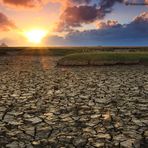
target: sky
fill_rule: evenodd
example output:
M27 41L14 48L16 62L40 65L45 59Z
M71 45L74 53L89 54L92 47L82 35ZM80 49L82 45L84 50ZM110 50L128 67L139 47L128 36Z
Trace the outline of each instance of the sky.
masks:
M125 5L125 0L0 0L0 43L5 42L9 46L148 46L148 6L135 6ZM133 2L148 3L148 0L128 0L128 2Z

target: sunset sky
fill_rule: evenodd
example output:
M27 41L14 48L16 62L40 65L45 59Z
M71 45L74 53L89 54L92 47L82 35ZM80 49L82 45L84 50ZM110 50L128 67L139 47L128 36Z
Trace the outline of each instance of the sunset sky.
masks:
M10 46L64 46L97 46L102 45L106 46L119 45L127 46L131 45L138 46L136 45L143 46L148 45L148 6L127 6L124 4L124 0L0 0L0 43L4 42ZM148 0L129 0L129 2L148 2Z

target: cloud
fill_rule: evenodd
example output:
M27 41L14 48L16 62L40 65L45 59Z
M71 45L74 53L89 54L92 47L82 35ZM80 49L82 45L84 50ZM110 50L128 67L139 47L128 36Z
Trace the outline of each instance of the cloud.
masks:
M69 7L67 6L71 6L74 5L72 6L76 5L78 6L79 5L84 4L88 4L94 0L48 0L51 2L56 3L60 3L64 6Z
M60 3L63 7L64 5L64 8L75 6L86 5L93 3L97 4L100 8L100 9L105 10L106 8L106 12L112 11L111 10L112 6L116 3L119 2L117 3L122 3L127 0L0 0L2 3L10 6L20 7L29 8L39 7L44 5L45 4L49 2L58 3ZM148 2L148 0L144 0L142 1ZM140 0L135 0L139 2L139 1L141 2Z
M63 1L59 0L1 0L2 3L10 6L20 7L29 8L39 7L44 5L45 4L49 2L58 3L60 3L64 6L65 5L69 6L75 4L87 4L92 0L61 0Z
M89 23L95 21L98 17L102 17L100 12L100 14L98 14L99 9L96 8L96 6L72 6L74 7L69 7L65 9L60 18L61 21L58 23L58 27L56 28L60 28L61 32L63 26L63 30L67 30L71 28L72 27L80 27L82 23Z
M136 17L135 18L133 22L135 23L139 23L146 22L148 23L148 12L143 12L143 13Z
M98 21L95 23L97 28L100 29L105 29L115 27L119 27L120 25L118 21L114 20L109 20L106 22Z
M99 20L103 19L106 15L107 14L112 12L112 7L113 7L115 3L121 3L125 1L123 0L96 0L94 4L94 1L92 0L70 0L70 4L68 5L66 5L65 10L64 8L62 14L61 12L60 20L57 24L57 31L67 31L72 29L72 28L81 26L83 24L91 23L97 20ZM67 0L63 1L64 5L66 2L66 4L68 3ZM73 5L70 5L71 4Z
M98 29L82 31L83 32L77 31L75 31L68 34L67 35L65 38L59 37L54 37L54 40L52 40L52 43L58 45L63 45L82 46L88 46L107 45L132 45L136 46L143 45L148 45L148 20L148 12L144 12L135 18L133 20L131 23L122 25L118 23L118 22L114 20L110 20L106 22L100 22L100 24L104 24L105 26L101 27ZM47 42L51 44L51 42L48 42L50 37L49 37ZM57 39L57 43L56 41Z
M114 4L118 2L119 3L123 3L125 1L123 0L101 0L100 3L99 3L101 8L99 9L105 9L103 10L111 9L112 8Z
M17 28L15 24L10 20L9 20L7 16L0 12L0 30L3 31L8 31L12 29L16 29Z
M20 7L29 8L39 7L46 3L47 2L49 1L47 0L1 0L3 4L10 6L16 7Z

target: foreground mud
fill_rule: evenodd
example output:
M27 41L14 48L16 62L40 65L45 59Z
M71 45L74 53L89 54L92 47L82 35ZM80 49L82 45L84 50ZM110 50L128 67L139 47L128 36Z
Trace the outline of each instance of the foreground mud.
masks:
M35 147L40 148L59 148L63 147L70 148L96 148L148 148L148 67L144 66L124 66L79 68L58 68L54 67L54 59L46 56L13 56L11 57L0 57L0 147L5 148L31 148Z

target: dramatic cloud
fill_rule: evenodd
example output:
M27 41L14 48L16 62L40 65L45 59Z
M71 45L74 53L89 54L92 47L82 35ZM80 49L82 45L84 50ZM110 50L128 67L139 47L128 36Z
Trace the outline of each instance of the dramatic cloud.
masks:
M102 45L124 45L122 46L129 45L139 45L137 46L144 45L148 45L148 41L147 43L148 37L148 12L145 12L135 18L131 23L123 25L120 24L116 21L115 20L106 22L99 22L101 23L99 24L104 23L106 27L101 28L92 30L87 30L82 32L78 31L72 32L68 34L65 38L59 37L52 37L52 40L51 40L47 42L51 44L58 43L59 41L59 45L67 45L80 46L84 46L97 45L95 46ZM58 42L55 41L58 40Z
M16 28L15 24L10 20L9 20L7 16L0 12L0 30L3 31L10 31L8 30Z
M93 2L95 2L92 0L72 0L69 2L73 3L73 6L66 5L66 7L63 11L61 15L60 20L57 26L57 31L65 31L70 29L70 31L72 27L78 27L82 25L82 24L91 23L97 20L103 19L104 17L107 13L111 13L113 7L115 3L121 3L125 1L123 0L100 0L102 1L97 0L93 5L89 5ZM67 1L65 0L64 2L66 3ZM82 4L84 5L81 5Z
M66 9L65 10L61 16L60 19L61 20L59 24L58 25L58 29L59 27L61 31L62 29L61 27L66 30L70 28L71 27L77 27L81 26L82 23L88 23L92 22L96 20L96 18L100 17L101 19L101 13L98 14L99 9L96 8L96 6L78 6L80 7L75 6L73 7L69 7Z
M60 2L65 6L61 15L60 20L57 24L56 29L56 31L69 31L73 30L74 27L79 27L83 24L91 23L98 20L102 20L107 14L112 12L112 10L113 6L117 3L124 3L126 0L88 0L62 0L64 1L54 0L57 2ZM108 27L111 25L118 25L113 23L116 23L114 22L107 22L108 24L99 24L101 28L104 25L104 28ZM139 2L139 0L133 0L133 2ZM148 0L143 0L143 2L146 1Z

